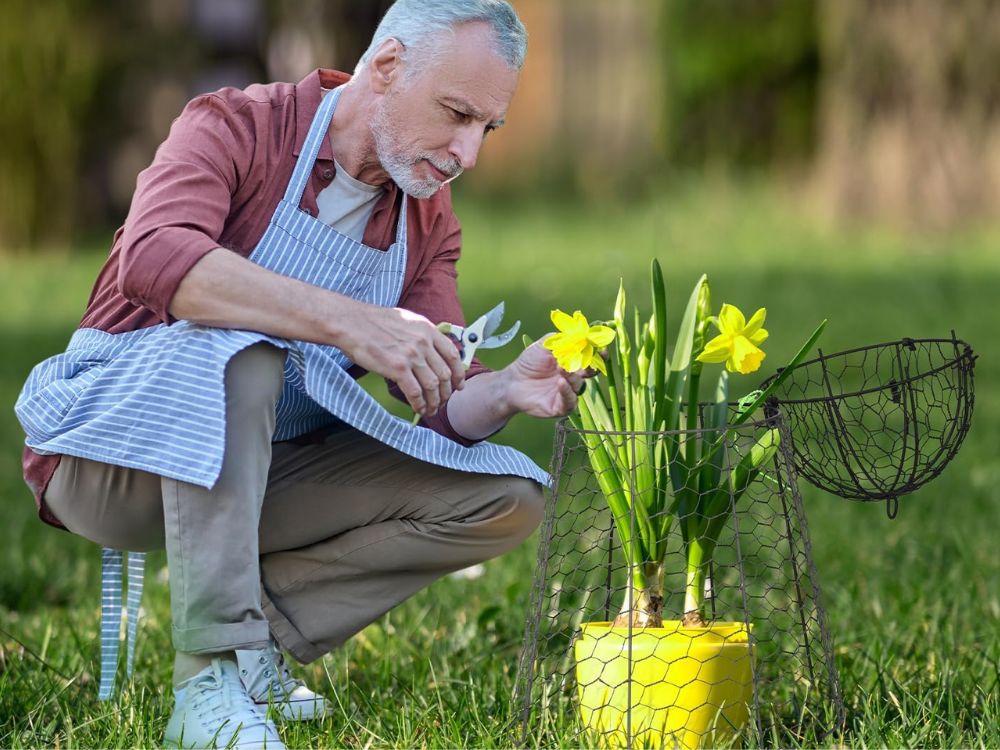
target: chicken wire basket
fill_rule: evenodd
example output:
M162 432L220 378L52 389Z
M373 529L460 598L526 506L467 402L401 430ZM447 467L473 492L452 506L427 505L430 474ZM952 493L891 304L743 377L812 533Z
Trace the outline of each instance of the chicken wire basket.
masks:
M900 496L911 493L938 475L956 454L969 430L974 403L973 372L976 358L971 347L952 333L951 339L906 339L823 355L801 364L775 390L772 410L779 404L794 436L792 458L800 475L824 491L849 499L886 502L890 517L895 516Z
M772 412L768 419L731 428L723 445L722 472L736 468L765 430L779 431L779 448L737 499L731 491L716 509L720 530L704 583L704 609L708 627L681 627L687 584L682 536L675 523L665 536L666 558L662 580L663 627L609 626L632 593L625 553L584 441L587 434L628 443L650 435L685 441L703 430L662 433L588 433L563 421L556 429L552 471L554 478L540 534L537 566L514 693L517 744L522 747L617 747L786 746L803 737L820 738L843 722L844 709L791 451L791 435L780 413ZM641 521L629 512L629 525Z

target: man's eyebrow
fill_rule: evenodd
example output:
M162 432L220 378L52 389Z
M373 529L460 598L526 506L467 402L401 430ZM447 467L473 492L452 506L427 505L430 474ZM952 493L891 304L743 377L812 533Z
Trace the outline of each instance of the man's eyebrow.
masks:
M470 116L477 120L486 120L487 116L470 103L466 101L448 96L444 96L441 101L461 112ZM506 118L502 117L497 120L488 123L492 128L500 128L504 123Z

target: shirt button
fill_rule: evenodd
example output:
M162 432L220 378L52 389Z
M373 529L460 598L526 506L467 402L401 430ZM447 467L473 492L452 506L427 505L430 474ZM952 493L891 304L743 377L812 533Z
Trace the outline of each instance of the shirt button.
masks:
M322 179L328 181L332 180L334 176L334 171L328 168L323 170L321 174Z
M311 208L306 207L302 209L305 214L312 216L314 212Z

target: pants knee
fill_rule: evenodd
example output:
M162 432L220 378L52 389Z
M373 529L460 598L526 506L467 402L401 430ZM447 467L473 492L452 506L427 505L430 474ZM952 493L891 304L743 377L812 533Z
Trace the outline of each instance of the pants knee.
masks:
M242 350L232 357L227 366L226 373L226 386L227 402L242 409L271 405L277 402L281 392L286 354L285 350L265 342L261 342Z
M544 514L544 497L541 486L532 480L510 477L506 483L505 497L509 511L505 516L505 525L518 543L529 537L540 524Z

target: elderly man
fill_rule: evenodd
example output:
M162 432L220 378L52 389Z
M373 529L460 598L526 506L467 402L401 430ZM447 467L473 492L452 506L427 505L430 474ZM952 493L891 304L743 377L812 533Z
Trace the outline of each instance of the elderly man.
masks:
M26 431L25 472L44 519L113 549L143 550L166 546L170 574L176 704L166 732L167 745L282 747L265 709L269 703L288 719L320 716L328 705L287 673L281 647L305 663L319 658L404 599L446 573L501 554L525 540L540 520L545 473L517 451L483 442L517 412L552 418L570 412L585 373L565 373L542 346L530 346L505 369L463 368L456 345L435 323L464 323L455 286L461 236L446 184L475 163L485 136L503 123L523 62L526 40L522 24L505 0L398 0L383 20L353 76L320 69L298 83L222 90L191 101L138 181L131 209L93 290L85 315L66 352L37 366L16 407ZM423 417L420 427L387 415L354 382L365 370L377 373Z

